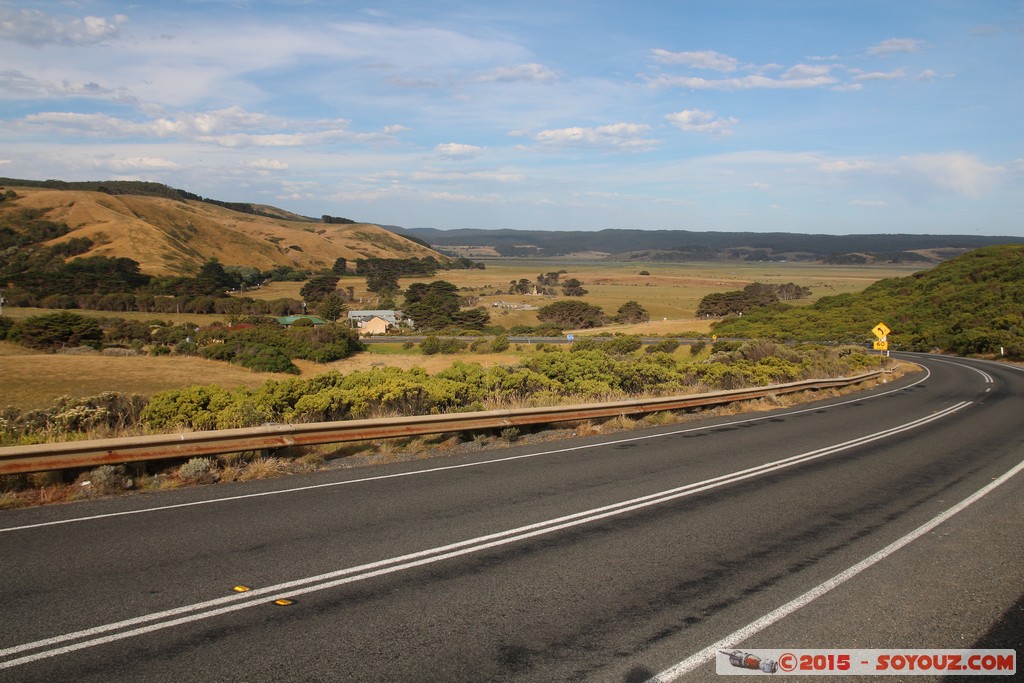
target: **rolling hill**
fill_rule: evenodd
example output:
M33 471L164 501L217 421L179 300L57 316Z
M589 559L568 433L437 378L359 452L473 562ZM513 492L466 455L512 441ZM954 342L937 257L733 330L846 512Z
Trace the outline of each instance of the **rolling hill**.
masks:
M121 183L116 193L91 189L63 188L26 186L5 178L3 193L14 193L0 203L0 225L16 229L26 215L69 226L70 231L45 243L50 247L83 236L92 241L92 247L83 254L130 258L138 262L143 272L155 275L194 274L205 260L214 258L226 265L248 265L264 270L283 265L309 269L331 268L336 259L433 257L443 261L446 257L418 242L372 224L358 223L326 223L267 206L225 204L150 183L141 185L165 189L164 193L149 187L134 188Z
M754 310L740 317L726 319L714 326L715 333L724 336L863 342L873 339L870 331L880 320L892 329L889 340L896 349L923 351L939 350L963 354L991 354L1019 358L1024 357L1024 245L1003 245L978 249L911 276L880 280L858 293L823 298L806 308L781 305Z

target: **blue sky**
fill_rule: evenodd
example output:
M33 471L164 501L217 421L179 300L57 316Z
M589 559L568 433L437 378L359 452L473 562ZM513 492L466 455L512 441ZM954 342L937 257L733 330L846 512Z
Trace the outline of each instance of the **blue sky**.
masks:
M871 233L945 233L1024 236L1024 3L1019 0L694 1L330 2L316 0L123 2L81 0L0 2L0 176L92 180L121 178L157 181L217 199L267 203L311 216L330 215L407 227L595 230L613 228Z

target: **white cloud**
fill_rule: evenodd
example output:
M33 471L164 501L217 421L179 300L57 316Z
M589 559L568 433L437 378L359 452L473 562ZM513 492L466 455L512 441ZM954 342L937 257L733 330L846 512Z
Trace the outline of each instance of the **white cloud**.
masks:
M930 196L954 196L962 198L975 199L983 196L994 190L1001 182L1006 169L1000 166L987 164L970 154L959 152L902 156L891 160L837 159L820 162L817 167L819 171L868 183L905 196L912 199L919 199Z
M872 55L885 56L898 53L910 53L917 52L924 43L924 41L908 38L890 38L872 47L868 48L867 52Z
M92 81L86 82L76 82L66 79L58 81L47 81L38 79L17 70L0 71L0 99L21 99L82 98L120 102L135 105L139 100L126 89L107 87Z
M437 181L441 182L460 181L500 183L521 183L526 179L522 173L516 172L487 171L453 172L440 172L427 170L425 171L416 171L406 174L395 174L390 177L405 177L418 181Z
M854 160L838 159L838 160L823 162L818 165L818 170L829 173L839 173L860 172L876 170L883 167L880 164L864 160Z
M651 51L656 62L674 65L682 65L694 68L713 70L728 73L736 71L740 62L735 58L712 50L702 51L695 51L673 52L662 49L652 49Z
M848 202L849 205L867 207L884 207L891 206L889 202L882 200L859 199L855 199Z
M798 64L785 71L779 78L775 78L758 74L724 79L707 79L699 77L662 75L646 79L649 85L654 88L683 87L699 90L737 90L760 89L796 89L813 88L837 84L839 80L831 74L832 65L822 65L822 66Z
M256 169L269 171L282 170L287 170L291 167L287 163L274 159L261 159L252 161L246 163L245 166Z
M348 120L341 119L310 121L291 120L249 111L236 106L198 113L181 113L173 117L164 117L141 121L135 121L103 114L83 114L72 112L45 112L26 116L20 123L28 130L39 130L71 137L78 136L120 138L142 137L147 138L193 140L228 147L293 147L326 144L343 141L365 143L380 142L392 139L393 134L405 127L388 127L383 132L359 133L348 130Z
M557 79L557 74L544 65L535 63L528 63L505 67L499 67L478 76L474 80L481 83L492 82L504 83L524 81L531 82L550 82Z
M174 170L182 167L177 163L166 159L153 157L135 157L131 158L123 158L100 162L99 165L115 172L122 173L127 173L136 171L157 170Z
M456 143L443 143L436 146L434 150L437 155L445 159L461 159L470 158L476 156L483 151L482 147L471 145Z
M110 19L92 16L81 18L59 18L34 9L8 9L0 8L0 40L6 40L37 47L54 44L68 46L97 44L117 36L121 26L129 20L123 15L116 15Z
M412 78L392 76L387 79L388 83L397 87L412 89L436 89L442 87L442 84L437 81L432 79L416 78Z
M718 118L713 111L705 111L694 109L669 114L664 117L680 129L686 131L709 133L716 136L727 136L732 134L731 126L739 122L738 118L733 117L727 118Z
M993 166L984 163L974 156L966 153L941 153L939 154L905 156L898 159L894 165L898 171L912 177L916 175L936 188L951 192L960 197L977 198L991 191L998 184L1005 169L999 166Z
M906 74L904 69L900 68L890 72L875 72L861 73L854 76L854 80L859 82L870 81L899 80L905 78Z
M652 148L660 143L645 136L651 128L645 124L617 123L598 127L575 127L546 130L530 135L535 141L544 145L556 147L566 146L599 147L638 151Z

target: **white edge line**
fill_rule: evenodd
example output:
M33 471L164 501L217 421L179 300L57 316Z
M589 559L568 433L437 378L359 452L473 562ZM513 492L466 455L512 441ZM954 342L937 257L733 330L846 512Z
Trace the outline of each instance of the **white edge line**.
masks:
M811 407L783 413L773 413L768 415L665 432L552 450L447 466L319 484L184 503L43 522L4 528L0 528L0 534L37 528L176 509L312 490L397 478L500 463L523 459L576 451L649 439L675 436L680 434L743 424L827 409L880 397L908 389L927 380L931 373L926 367L920 365L925 371L925 376L907 385L868 396L863 396L822 406Z
M822 596L881 561L962 511L1023 470L1023 461L1001 476L970 496L889 545L789 602L770 612L651 678L645 683L668 683L713 660L719 650L732 648Z

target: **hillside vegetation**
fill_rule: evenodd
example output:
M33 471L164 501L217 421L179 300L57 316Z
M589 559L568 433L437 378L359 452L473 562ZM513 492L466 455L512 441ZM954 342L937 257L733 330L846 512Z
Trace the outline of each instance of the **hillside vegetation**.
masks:
M889 339L892 348L921 351L941 350L961 354L1003 354L1013 357L1024 357L1024 245L1003 245L979 249L912 276L880 280L859 293L826 297L807 307L780 305L753 311L741 317L727 318L713 327L718 336L728 336L847 342L862 342L873 338L870 331L880 320L892 329Z
M115 185L116 191L104 185L94 189L78 189L79 184L58 183L58 188L3 184L4 200L0 202L0 226L11 232L25 231L27 224L41 220L68 228L42 243L51 248L72 242L74 256L101 256L133 259L142 272L153 275L192 275L209 259L267 270L279 266L313 270L330 268L336 259L433 257L443 261L445 257L422 244L372 224L317 221L266 206L212 201L158 184L144 183ZM86 252L79 251L81 245L88 245Z

